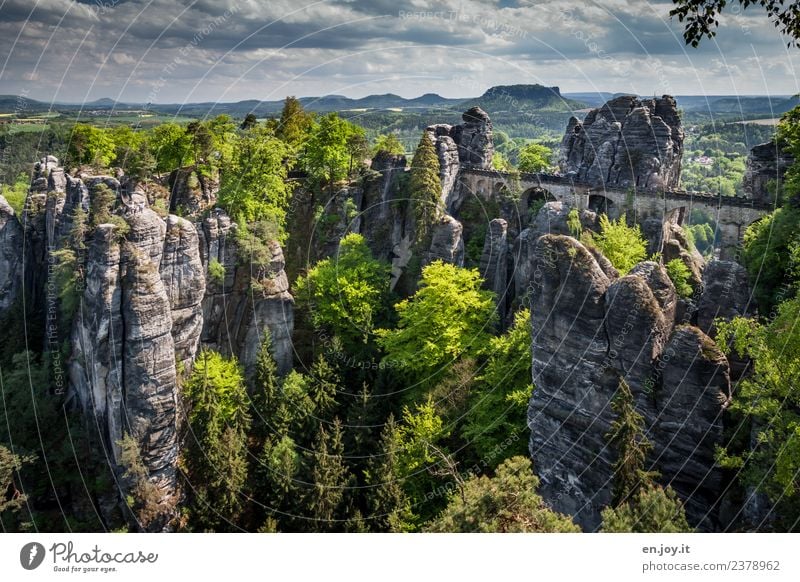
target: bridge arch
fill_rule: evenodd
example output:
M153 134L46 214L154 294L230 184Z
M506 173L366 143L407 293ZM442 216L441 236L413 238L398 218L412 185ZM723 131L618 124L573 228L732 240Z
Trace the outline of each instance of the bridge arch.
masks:
M589 194L588 199L587 208L592 211L598 214L606 214L611 219L616 219L619 214L619 206L611 199L601 194Z

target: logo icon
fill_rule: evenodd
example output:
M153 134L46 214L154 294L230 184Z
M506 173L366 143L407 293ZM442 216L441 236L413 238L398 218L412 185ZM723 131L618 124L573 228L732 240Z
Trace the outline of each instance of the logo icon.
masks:
M45 557L45 549L43 545L37 542L30 542L23 546L20 552L20 562L23 568L27 570L33 570L40 566Z

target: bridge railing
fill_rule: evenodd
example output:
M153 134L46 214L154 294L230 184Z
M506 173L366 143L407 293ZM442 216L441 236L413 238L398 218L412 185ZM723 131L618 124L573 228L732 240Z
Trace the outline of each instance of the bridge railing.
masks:
M627 189L611 188L604 188L595 184L579 182L568 176L546 173L529 173L525 172L513 173L467 165L462 165L461 170L476 175L481 175L510 181L514 179L542 184L569 185L596 191L600 193L604 190L608 191L627 192ZM720 205L754 208L762 210L770 210L774 208L772 204L758 202L749 197L743 195L727 196L711 192L697 192L682 190L666 190L637 188L635 194L651 197L664 197L676 199L700 199L706 203L717 201Z

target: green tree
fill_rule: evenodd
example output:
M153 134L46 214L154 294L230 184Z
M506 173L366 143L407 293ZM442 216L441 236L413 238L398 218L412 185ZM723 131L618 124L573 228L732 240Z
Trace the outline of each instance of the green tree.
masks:
M341 118L335 113L330 113L320 118L312 127L310 136L305 144L303 158L305 167L311 178L322 184L327 184L332 195L335 182L346 179L351 170L359 135L363 136L363 129Z
M137 524L141 529L145 530L163 516L166 508L160 503L162 495L158 488L149 478L149 472L142 460L138 443L131 435L125 434L119 443L121 454L121 465L126 469L122 477L127 481L129 493L126 499L128 508L132 513Z
M481 289L481 280L477 269L463 269L451 264L437 261L423 268L418 291L410 298L401 301L394 306L399 319L396 329L378 331L380 345L386 350L386 360L402 363L403 368L425 380L434 380L434 375L444 372L447 364L462 356L476 356L483 352L488 344L487 330L492 328L496 317L492 292Z
M240 125L240 130L245 131L251 129L257 125L257 119L256 115L252 113L248 113L243 120Z
M328 430L321 424L317 433L317 439L308 459L311 469L311 487L306 500L306 508L315 521L315 531L339 531L343 528L345 492L349 476L349 472L343 457L342 427L337 418Z
M674 286L677 293L680 297L689 298L693 293L693 289L689 281L691 273L686 264L681 259L677 258L670 261L665 264L665 269Z
M293 96L290 96L285 99L280 118L277 125L276 136L289 145L294 151L298 151L308 138L312 129L313 121L313 116L304 110L302 105L298 99Z
M552 166L551 161L553 153L551 149L543 145L536 143L529 143L522 148L518 155L518 168L520 172L533 173L548 172Z
M312 322L318 328L327 328L343 340L348 347L366 343L370 337L375 325L380 322L388 291L390 266L373 258L371 252L362 235L351 232L340 241L337 255L320 261L303 276L297 279L295 297L308 308Z
M427 132L423 132L412 161L410 172L410 189L412 206L415 219L416 239L419 244L426 245L432 228L444 212L442 197L442 187L440 177L440 163L433 142Z
M615 221L608 218L605 214L600 214L601 233L594 236L594 243L598 248L609 260L616 269L623 275L627 273L638 263L645 259L647 244L642 235L638 225L631 227L626 224L624 218L621 217Z
M4 532L19 532L31 530L30 517L30 510L27 506L27 496L20 489L18 474L24 464L29 464L35 459L30 456L23 456L12 454L8 448L0 444L0 529Z
M555 512L549 508L537 491L539 480L533 473L530 460L526 457L518 456L504 461L498 468L495 476L475 475L466 480L461 491L452 494L446 509L426 526L425 530L429 532L518 533L560 533L579 532L580 528L573 523L569 517Z
M156 172L169 172L177 168L183 167L189 161L191 154L191 141L184 128L176 123L166 123L155 126L150 137L150 146L156 160Z
M274 435L265 442L257 461L255 469L256 482L255 495L256 501L263 509L264 516L275 521L276 525L292 527L293 523L291 516L299 509L296 501L300 493L298 486L298 481L302 463L302 459L295 442L289 435Z
M287 146L264 127L256 127L239 137L234 147L230 164L222 174L218 199L219 204L240 221L266 220L274 224L278 230L279 238L283 238L285 231L285 220L290 194L290 188L286 181L287 168L284 162L289 152Z
M676 7L670 11L670 16L678 18L679 22L685 23L683 36L686 43L696 48L704 37L711 38L715 37L719 18L726 6L738 4L741 11L753 6L758 6L765 10L768 18L781 33L791 39L788 44L797 46L800 38L800 13L794 3L787 3L782 0L738 0L734 2L726 0L672 0ZM738 10L731 8L732 14L738 14Z
M115 145L110 133L100 128L85 124L77 123L73 128L68 150L68 159L70 164L87 164L99 168L107 168L115 156Z
M492 168L499 171L504 172L513 172L514 168L513 166L506 156L499 152L495 151L492 158Z
M384 152L395 155L400 155L405 153L405 149L395 133L378 135L375 140L372 150L372 155L375 156L380 152Z
M638 490L635 496L618 507L607 507L602 512L602 531L610 533L688 533L694 531L689 525L686 518L684 508L676 493L669 486L665 489L659 486L651 484Z
M616 450L617 458L613 466L614 472L614 487L613 496L615 505L619 505L634 496L642 487L650 484L655 474L645 470L646 456L653 446L644 435L644 417L636 411L633 395L626 381L620 377L618 388L611 402L611 407L617 416L612 423L607 437L611 446Z
M462 432L464 438L487 465L492 469L509 456L526 454L527 448L527 438L524 430L527 423L527 408L533 388L531 380L531 347L530 310L524 309L516 312L513 325L505 335L489 338L488 359L470 395Z
M30 180L26 174L20 174L13 185L0 184L0 193L14 210L17 216L21 217L23 211L29 188L29 184Z
M242 508L242 490L247 479L248 468L247 453L247 437L251 424L249 401L241 370L235 358L227 358L216 352L205 350L197 356L192 373L184 386L184 395L189 411L189 420L191 435L185 457L185 462L195 498L194 508L198 524L202 527L216 527L224 525L224 520L236 519Z
M399 467L399 456L402 447L398 427L391 413L381 433L378 454L371 458L365 475L368 515L373 530L383 532L406 532L414 529L414 518L410 503L401 483Z
M774 513L786 527L796 527L800 516L800 409L800 394L797 389L800 384L800 328L797 324L800 313L800 299L795 297L779 305L774 311L775 318L765 324L746 318L736 318L729 322L717 321L717 343L730 353L751 360L752 373L739 381L730 410L736 420L751 423L755 438L753 443L731 444L727 451L720 451L719 462L726 467L737 469L737 474L742 483L766 494L776 505Z
M754 284L754 295L762 312L769 313L776 307L776 303L795 294L795 283L798 279L798 248L800 248L800 209L787 204L749 226L745 232L743 242L742 260Z

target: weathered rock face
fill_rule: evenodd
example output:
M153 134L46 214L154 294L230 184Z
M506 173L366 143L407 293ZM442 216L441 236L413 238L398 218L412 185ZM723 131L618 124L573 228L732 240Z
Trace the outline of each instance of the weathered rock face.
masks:
M457 125L438 124L427 127L426 132L435 145L440 164L440 178L442 185L442 203L451 215L460 205L463 197L457 178L461 165L470 165L490 170L493 156L492 124L488 114L478 107L473 107L465 112L462 116L464 123Z
M690 272L689 282L695 290L701 289L703 282L703 271L705 267L705 261L701 254L690 244L683 228L676 224L666 223L665 226L661 251L665 263L675 259L680 259L688 268Z
M187 216L195 216L205 209L213 206L216 202L219 186L219 182L217 178L205 176L192 167L187 167L174 170L170 175L168 181L170 191L169 212L178 212Z
M479 266L481 276L484 280L483 287L495 293L498 311L501 315L505 313L513 290L509 288L509 259L507 233L507 222L501 218L491 220L486 236Z
M463 228L460 222L449 215L444 215L437 224L433 226L431 234L431 246L423 261L423 264L428 264L434 261L439 260L459 266L463 266L464 262L464 244L462 236Z
M23 230L14 211L4 197L0 195L0 317L8 310L18 297L22 284L23 238Z
M785 151L774 141L758 145L752 148L747 158L745 174L743 178L743 188L746 194L756 202L762 204L773 205L779 201L775 198L782 190L785 173L794 161L793 157Z
M521 253L517 270L526 276L532 315L532 359L534 390L529 406L528 423L531 429L530 452L542 481L542 494L556 510L569 513L588 531L599 527L601 508L610 502L614 479L613 466L618 453L606 437L615 416L610 404L622 378L630 386L638 412L644 417L647 437L655 444L646 468L660 471L663 482L671 484L686 499L689 521L709 529L714 523L721 481L714 469L714 448L722 439L721 417L731 392L727 361L711 339L691 325L674 328L678 302L674 288L662 265L643 261L622 278L602 267L599 258L572 237L547 234L533 242L523 241L529 251Z
M491 168L493 153L494 155L492 136L492 123L487 113L480 108L476 106L463 113L462 117L463 123L454 127L453 139L458 146L459 160L463 163L487 169Z
M730 384L728 363L724 355L709 337L695 327L681 325L675 331L661 358L663 365L663 381L656 394L658 413L649 436L654 442L654 457L666 483L670 484L685 501L687 516L702 529L712 529L721 492L721 476L714 459L716 445L722 442L723 412L730 402Z
M716 336L715 319L720 318L728 321L736 317L752 315L750 286L747 271L743 266L733 261L713 261L708 264L703 273L703 292L698 303L697 325L705 333L712 337Z
M167 225L160 268L160 274L170 302L172 325L171 331L175 350L175 358L186 371L190 368L196 354L203 324L203 318L201 302L205 294L206 286L204 270L200 257L199 237L193 224L182 218L171 215L166 220Z
M166 500L177 494L178 422L178 394L176 357L187 369L191 364L198 343L202 317L199 302L205 284L200 266L196 233L192 224L178 217L170 216L167 224L152 210L146 208L124 216L130 228L122 243L114 225L106 224L97 227L87 255L84 299L73 321L70 367L71 388L86 413L99 420L118 469L122 471L119 441L126 432L136 440L151 481L157 485Z
M556 510L574 515L577 523L590 527L597 525L599 508L611 501L609 485L612 476L613 456L604 439L613 419L609 405L614 388L615 376L610 374L606 359L610 347L605 325L604 295L611 282L591 255L581 243L569 237L547 234L538 239L533 247L531 273L532 362L534 390L528 410L528 424L531 429L530 452L541 480L540 491Z
M274 241L269 242L270 258L263 264L240 264L234 233L237 227L222 210L216 209L202 222L201 255L206 273L207 284L202 302L203 318L202 343L223 353L235 353L244 367L246 375L252 372L258 350L267 329L271 337L272 352L280 374L285 374L291 369L293 353L291 337L294 326L293 298L289 292L284 259L280 245ZM221 281L207 274L210 261L215 261L225 269Z
M560 164L562 171L580 181L607 187L660 189L665 188L676 188L679 184L684 135L675 100L670 96L654 99L641 100L632 96L621 96L608 102L602 107L589 112L583 122L574 117L570 119L562 144L562 158Z

